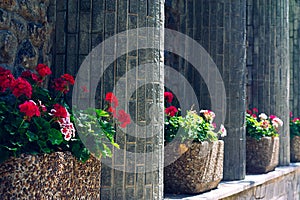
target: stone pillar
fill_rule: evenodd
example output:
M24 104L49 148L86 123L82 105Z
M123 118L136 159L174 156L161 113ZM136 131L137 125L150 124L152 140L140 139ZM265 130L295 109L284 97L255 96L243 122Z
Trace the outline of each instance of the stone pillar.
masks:
M51 38L53 17L54 17L52 10L54 1L43 1L41 2L37 0L27 1L22 1L13 0L9 1L0 1L0 66L4 66L14 72L18 77L25 68L32 69L36 67L38 63L44 63L50 65L51 56L50 55L50 51L52 44Z
M288 0L266 0L262 1L252 0L247 0L247 37L248 47L247 58L248 80L248 101L250 108L257 107L260 112L264 112L268 114L275 114L283 120L284 125L280 130L280 165L288 165L290 161L289 150L289 66L289 43L288 4Z
M94 75L92 69L96 74L104 68L96 69L109 60L113 61L105 71L98 84L96 97L90 96L100 103L96 106L102 107L102 103L105 93L113 91L117 83L123 86L114 91L119 99L119 106L125 108L131 117L132 123L137 123L136 127L128 126L126 130L117 127L116 141L120 146L120 150L114 149L114 155L112 159L102 159L101 193L101 199L163 199L163 193L163 111L163 53L156 49L139 49L138 45L145 42L150 46L159 47L163 45L163 28L164 16L162 0L70 0L66 1L56 0L56 39L55 56L56 76L66 72L75 75L79 68L94 47L123 31L144 27L157 27L156 31L144 33L135 31L136 36L126 40L126 34L117 37L113 45L94 58L101 63L97 66L91 66L90 79ZM157 119L150 118L151 111L156 108ZM117 53L127 47L129 52L117 56ZM153 63L146 70L140 66L147 63ZM133 44L137 46L132 49ZM127 101L129 106L126 108Z
M300 31L299 27L300 23L300 2L295 0L289 0L289 9L290 7L289 14L289 21L290 51L290 111L292 111L294 117L296 117L300 116L300 69L300 57L299 59L300 51Z
M245 103L246 93L245 80L246 58L246 48L245 44L246 38L246 0L222 0L218 1L196 0L188 0L172 1L170 0L166 2L166 28L168 28L179 31L191 37L201 44L210 55L221 73L226 90L226 97L227 102L226 109L218 110L226 115L225 125L228 136L224 138L225 146L224 169L224 180L237 180L245 178ZM165 63L183 74L191 83L199 101L199 106L204 109L211 109L210 95L206 84L201 77L203 74L199 75L190 64L186 63L183 59L175 55L168 55ZM222 109L222 105L218 106Z

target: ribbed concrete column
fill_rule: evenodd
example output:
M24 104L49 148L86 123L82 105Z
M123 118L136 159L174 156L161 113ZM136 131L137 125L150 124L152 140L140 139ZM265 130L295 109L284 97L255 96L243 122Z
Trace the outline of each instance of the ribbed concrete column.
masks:
M246 0L221 0L217 1L197 0L186 0L174 1L168 0L166 3L166 28L174 29L186 34L194 39L206 49L216 64L222 76L225 85L227 98L225 125L227 129L228 136L224 138L225 143L224 176L224 180L236 180L243 179L245 175L245 101L246 93L245 80L246 58L246 48L245 44L246 36ZM206 84L200 76L207 76L204 74L199 75L193 67L182 59L175 55L169 55L166 60L166 64L181 72L190 82L198 98L200 107L204 109L211 109L210 95ZM225 109L220 111L225 114ZM205 63L201 65L205 68ZM221 109L223 105L219 105Z
M101 54L94 57L102 62L97 65L91 66L91 70L96 69L107 60L115 60L109 66L100 80L96 97L90 97L96 99L101 106L105 92L111 92L117 83L123 85L115 92L119 98L119 105L125 107L125 103L130 104L126 110L131 116L132 123L136 123L138 126L129 126L126 130L117 128L116 142L120 145L120 150L116 152L111 160L103 160L101 182L101 200L113 199L162 199L163 195L163 121L163 70L162 53L156 49L138 49L137 45L133 50L117 57L115 53L124 48L139 44L138 41L148 42L150 46L163 46L163 25L164 19L163 0L89 0L70 0L66 1L56 0L57 7L56 12L56 41L54 61L56 67L55 76L68 72L75 75L84 59L88 56L92 49L105 40L123 31L144 27L157 27L157 31L145 34L136 31L137 36L126 42L126 36L118 37L113 45ZM156 114L160 116L156 120L150 119L149 109L156 104ZM146 63L153 63L146 71L139 66ZM93 76L92 70L89 76Z
M249 47L247 57L248 78L249 90L248 94L249 108L257 107L260 112L264 112L268 114L274 114L278 116L283 120L284 124L280 131L280 165L288 165L290 161L289 152L289 42L288 5L288 0L247 0L247 39Z

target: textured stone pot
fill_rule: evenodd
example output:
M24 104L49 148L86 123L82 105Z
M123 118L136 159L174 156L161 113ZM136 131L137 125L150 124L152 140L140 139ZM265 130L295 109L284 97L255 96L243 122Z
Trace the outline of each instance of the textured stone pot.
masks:
M261 140L257 140L250 137L247 137L246 144L246 172L249 173L265 173L271 171L273 171L278 164L279 160L279 137L262 137Z
M292 162L299 162L300 160L300 136L295 136L291 139L290 152L290 158Z
M189 148L174 162L164 168L164 185L166 193L183 193L192 194L204 192L212 189L216 188L223 177L223 166L224 146L224 142L220 140L221 141L209 142L203 142L199 143L193 142ZM174 144L173 150L178 152L182 151L182 145ZM168 156L173 156L175 152L165 152L165 158L168 158Z
M68 152L56 152L51 154L31 155L22 155L18 158L11 158L0 164L0 200L13 199L22 199L26 200L31 199L100 199L100 184L101 162L93 157L92 157L85 163L80 163Z

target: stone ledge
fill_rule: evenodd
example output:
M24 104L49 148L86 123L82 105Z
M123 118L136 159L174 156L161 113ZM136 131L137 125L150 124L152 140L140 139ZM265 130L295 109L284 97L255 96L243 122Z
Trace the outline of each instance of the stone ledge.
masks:
M298 172L300 175L300 163L292 163L288 166L277 167L274 171L265 174L257 175L246 175L245 180L233 181L222 181L219 185L217 189L212 190L208 192L197 195L168 195L170 194L165 195L165 200L181 199L188 200L213 200L231 197L236 195L247 190L253 189L258 186L265 184L281 177L283 177L289 174Z

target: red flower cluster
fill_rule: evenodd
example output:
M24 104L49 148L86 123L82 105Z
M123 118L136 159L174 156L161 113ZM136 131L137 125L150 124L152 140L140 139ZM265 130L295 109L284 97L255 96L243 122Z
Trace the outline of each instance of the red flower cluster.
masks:
M117 118L120 123L120 125L123 129L124 128L131 122L129 114L128 114L123 110L119 110L118 113Z
M106 94L105 101L106 101L110 103L113 108L119 107L118 106L118 100L116 96L111 92L109 92Z
M37 65L36 70L41 77L43 78L48 75L52 74L51 70L47 65L43 64L38 64L38 67Z
M65 94L70 91L70 85L74 85L75 81L72 75L68 74L65 74L61 76L61 77L54 80L54 86L53 84L54 89L61 92Z
M31 98L32 92L32 87L29 82L24 79L20 77L14 81L13 82L11 86L11 88L13 95L15 95L17 98L23 95L28 96L26 97Z
M62 119L60 118L66 118L68 114L66 108L63 106L59 104L54 104L54 109L51 110L51 114L56 118Z
M178 111L178 110L175 106L171 106L167 108L166 107L165 112L166 114L172 117L175 116Z
M257 108L253 108L252 110L247 110L247 113L253 117L253 118L257 118L258 110Z
M124 128L129 124L131 123L130 115L128 114L123 110L118 110L118 114L117 111L118 103L119 105L118 99L112 92L108 92L106 95L105 99L110 105L107 110L107 112L110 112L114 118L116 118L120 124L120 127Z
M165 112L168 116L172 117L176 115L178 113L178 109L174 106L170 106L166 108L165 107ZM172 102L174 97L172 93L170 92L164 92L164 97L166 102L170 103Z
M27 70L27 71L22 72L21 77L26 79L31 78L33 81L41 83L42 81L43 80L39 77L38 76L37 74L30 72L32 71Z
M31 100L29 101L25 101L23 104L19 105L20 112L24 113L25 114L25 118L26 120L30 120L33 116L40 116L40 112L39 108L35 102Z
M170 92L164 92L164 96L165 100L169 103L171 103L173 99L173 94Z
M7 88L10 88L14 80L14 76L11 74L10 70L5 69L1 67L0 68L0 92L4 92Z

